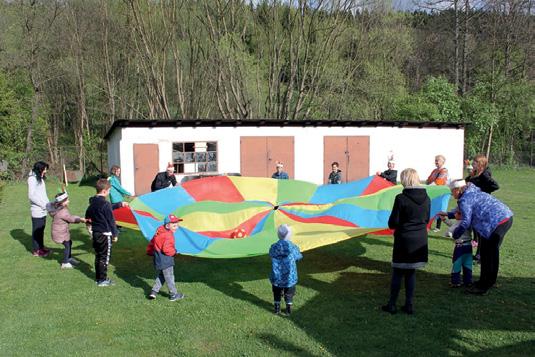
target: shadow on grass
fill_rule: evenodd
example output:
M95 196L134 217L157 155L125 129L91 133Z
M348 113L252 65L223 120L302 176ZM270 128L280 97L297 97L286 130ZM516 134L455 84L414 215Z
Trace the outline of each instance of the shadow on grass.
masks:
M300 279L291 321L322 346L329 354L350 356L372 354L395 355L433 354L468 354L472 351L461 342L464 338L464 331L468 331L468 335L506 330L514 333L534 332L535 328L531 323L533 303L531 297L529 279L511 278L500 278L500 287L492 290L488 296L469 296L463 290L447 288L450 277L449 271L439 274L423 270L418 271L414 301L416 314L411 316L401 313L394 315L384 313L379 308L388 300L391 271L391 262L371 259L363 256L366 250L367 241L354 239L306 252L298 267ZM230 297L256 305L268 313L272 311L271 290L267 279L270 269L270 257L262 256L248 259L218 260L183 257L177 258L177 280L187 282L202 282ZM309 354L297 344L285 341L278 336L263 333L256 336L262 343L281 350L300 355ZM266 279L265 294L260 297L246 290L240 283ZM523 342L517 345L497 349L494 353L492 347L485 351L499 355L501 351L521 354L529 350L530 344ZM526 320L510 320L510 305L514 301L526 316ZM300 301L299 292L303 287L317 292L314 297L305 302ZM321 273L334 273L335 281L323 281ZM398 307L405 301L403 288L398 301ZM516 291L513 298L511 291Z
M10 231L11 238L19 242L29 253L32 253L33 248L32 247L32 237L31 235L26 233L23 229L14 229Z
M280 337L273 334L267 333L263 333L256 336L264 343L269 346L276 351L282 351L290 353L295 356L310 357L314 355L290 342L284 340Z
M300 276L291 322L319 344L326 353L344 356L375 354L388 355L472 354L479 342L467 341L468 337L503 331L522 334L535 332L532 322L534 304L532 298L533 285L528 278L499 278L500 287L492 290L488 296L470 296L459 290L448 288L449 271L439 274L423 270L418 271L414 302L416 315L410 316L400 313L391 316L378 308L388 300L391 269L390 262L365 258L366 246L386 245L372 238L350 240L306 252L298 267ZM240 259L206 259L178 255L175 260L175 277L179 291L182 283L201 283L230 297L257 306L267 314L272 314L272 296L268 279L271 263L268 256ZM145 255L146 241L138 237L139 233L126 230L114 246L111 260L116 276L146 294L150 291L155 274L151 258ZM255 336L260 342L273 349L301 356L311 355L301 343L277 334L262 332ZM524 355L533 350L533 343L524 341L517 344L483 350L490 355ZM247 290L241 283L265 280L265 292L257 294ZM300 300L300 291L304 288L312 290L316 293L307 301ZM90 244L86 242L75 247L92 251ZM515 316L526 317L510 319L511 306L515 306ZM15 231L20 242L30 237ZM404 289L401 290L398 306L404 303Z
M91 247L91 243L85 235L81 233L81 228L71 230L71 238L73 242L72 251L72 255L75 259L79 254L75 254L77 250L83 250L90 253ZM18 241L28 252L32 253L32 236L21 229L14 229L10 231L11 237L16 241ZM60 266L63 259L64 246L60 244L53 243L53 245L47 247L51 252L50 256L40 259L56 260ZM80 259L80 263L76 268L89 278L94 280L94 273L92 270L92 266Z

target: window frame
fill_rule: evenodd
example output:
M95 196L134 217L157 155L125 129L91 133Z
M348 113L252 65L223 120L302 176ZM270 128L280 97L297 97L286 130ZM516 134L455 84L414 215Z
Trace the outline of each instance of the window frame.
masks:
M171 144L171 153L172 163L174 167L181 164L174 160L173 155L175 151L173 147L176 144L182 144L183 150L185 150L186 143L193 143L195 149L197 143L206 143L206 151L193 151L194 162L186 162L184 156L184 161L181 165L191 164L191 163L195 164L198 169L198 163L205 163L208 170L208 163L213 161L202 161L197 162L195 153L200 153L198 152L206 153L206 159L208 159L208 152L216 152L216 161L215 159L216 166L216 171L209 171L187 172L186 173L184 165L184 172L179 172L175 169L176 175L190 175L219 174L219 144L217 140L196 140L194 141L173 141ZM208 151L208 143L215 143L215 151ZM187 151L177 151L183 153Z

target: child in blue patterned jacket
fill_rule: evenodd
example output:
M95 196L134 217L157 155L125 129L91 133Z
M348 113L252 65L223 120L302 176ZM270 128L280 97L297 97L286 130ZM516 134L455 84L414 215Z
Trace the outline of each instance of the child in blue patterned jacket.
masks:
M279 226L277 231L279 240L271 246L269 252L272 262L272 268L270 276L270 280L274 297L274 313L279 315L280 311L281 296L284 295L286 314L290 316L298 278L296 261L301 259L302 255L298 247L290 241L292 231L288 225L284 224Z

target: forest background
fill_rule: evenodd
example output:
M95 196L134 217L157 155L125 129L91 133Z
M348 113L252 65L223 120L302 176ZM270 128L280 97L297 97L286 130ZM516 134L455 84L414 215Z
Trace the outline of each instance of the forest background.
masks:
M0 0L0 179L20 179L36 160L46 160L54 169L64 163L83 172L107 171L105 133L113 121L120 119L220 119L246 120L263 118L287 120L340 119L349 120L459 122L466 123L465 152L467 159L478 153L487 154L494 165L535 165L535 43L534 20L535 0L415 0L411 11L400 11L388 1L346 0L253 1L221 0Z

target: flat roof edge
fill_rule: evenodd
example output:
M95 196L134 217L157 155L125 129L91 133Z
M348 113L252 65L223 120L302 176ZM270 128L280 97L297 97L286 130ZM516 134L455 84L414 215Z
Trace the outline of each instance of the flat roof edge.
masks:
M136 127L138 128L171 127L268 127L326 127L401 127L424 128L447 128L460 129L465 127L467 123L451 122L444 122L398 121L394 120L390 121L356 120L330 119L314 120L289 120L267 119L243 120L205 119L187 119L165 120L153 120L121 119L113 122L104 137L107 140L116 128Z

